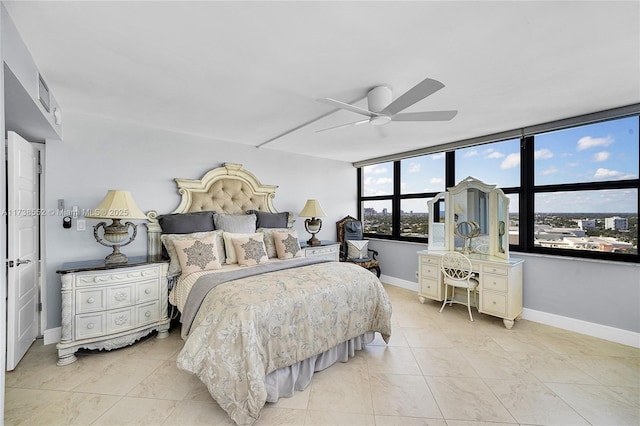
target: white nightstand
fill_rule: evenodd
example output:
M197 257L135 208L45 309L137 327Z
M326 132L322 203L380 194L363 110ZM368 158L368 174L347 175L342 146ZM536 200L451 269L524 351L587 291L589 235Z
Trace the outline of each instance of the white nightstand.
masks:
M321 241L321 245L314 246L310 246L305 242L301 242L301 247L305 257L318 257L327 258L331 260L339 261L339 243L332 241Z
M75 352L80 348L109 350L129 345L155 330L158 330L158 338L167 338L170 321L168 315L167 262L151 260L145 256L130 258L128 263L120 265L105 265L103 261L78 262L65 264L57 272L61 274L62 286L62 322L61 341L57 345L59 359L57 364L61 366L76 362Z

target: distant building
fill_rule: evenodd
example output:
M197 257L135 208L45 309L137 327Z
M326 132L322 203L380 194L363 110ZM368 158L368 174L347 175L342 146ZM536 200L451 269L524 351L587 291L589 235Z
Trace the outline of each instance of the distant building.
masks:
M627 218L617 217L619 216L615 216L613 217L605 218L605 229L616 230L628 230L628 222Z
M596 227L596 223L595 219L580 219L582 220L577 220L578 226L580 229L584 230L591 229L595 229Z
M382 210L382 214L386 216L388 213L386 212L388 212L387 208L383 208Z

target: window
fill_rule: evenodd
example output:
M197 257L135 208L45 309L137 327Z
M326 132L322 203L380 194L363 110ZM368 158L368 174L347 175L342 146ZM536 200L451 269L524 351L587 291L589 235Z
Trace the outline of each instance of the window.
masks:
M361 185L359 200L365 223L365 234L370 237L426 242L428 238L428 216L427 201L469 175L502 189L509 198L509 241L511 250L640 262L637 248L640 175L640 117L635 115L506 140L463 148L445 153L435 153L360 168Z

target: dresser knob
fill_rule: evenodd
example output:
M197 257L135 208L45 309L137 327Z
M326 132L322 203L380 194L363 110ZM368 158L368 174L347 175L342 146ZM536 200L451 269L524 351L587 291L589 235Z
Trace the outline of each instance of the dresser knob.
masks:
M92 304L96 301L95 300L94 297L90 297L87 299L87 303Z
M115 294L114 297L117 301L121 302L127 299L127 293L122 291Z
M151 312L150 311L146 311L148 312L145 312L145 317L148 318L151 316Z
M86 327L88 328L86 329L92 329L94 328L94 324L92 323L88 323Z
M147 295L151 293L151 289L150 288L146 288L145 290L145 294L147 294Z

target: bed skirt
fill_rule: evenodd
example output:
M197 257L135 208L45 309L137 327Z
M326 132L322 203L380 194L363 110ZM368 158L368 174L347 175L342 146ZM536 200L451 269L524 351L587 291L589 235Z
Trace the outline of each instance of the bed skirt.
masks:
M266 376L265 382L267 393L267 397L266 401L272 403L277 402L279 398L286 397L291 397L295 392L304 390L310 383L314 372L321 371L329 367L338 361L343 362L347 362L349 358L354 356L356 350L362 350L366 344L371 343L375 337L375 332L367 332L348 341L343 342L332 348L326 351L290 366L284 367L276 370L270 373Z

